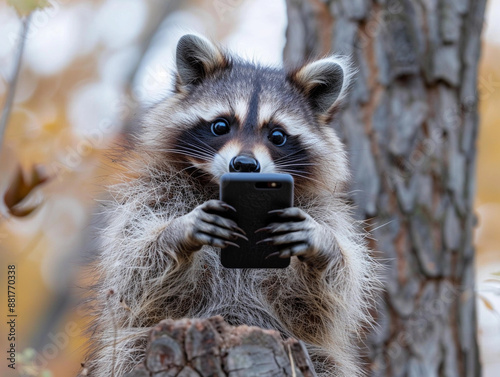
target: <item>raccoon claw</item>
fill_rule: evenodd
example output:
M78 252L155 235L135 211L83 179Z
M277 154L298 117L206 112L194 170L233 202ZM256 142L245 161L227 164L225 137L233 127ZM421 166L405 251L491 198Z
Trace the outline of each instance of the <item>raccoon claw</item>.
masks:
M255 233L264 232L268 232L272 234L306 230L305 225L303 222L299 221L300 222L296 222L290 221L292 222L278 223L272 223L267 226L263 228L258 229Z
M294 243L304 243L309 244L308 240L310 236L309 232L305 231L294 231L296 232L291 232L267 238L257 242L256 244L267 243L274 245L284 245Z
M240 238L248 242L250 240L247 237L242 234L241 234L234 232L233 234L232 232L233 239L235 239Z
M302 257L309 251L310 247L308 244L302 243L303 244L298 244L285 249L280 251L279 257L282 258L286 258L294 256Z
M207 212L207 210L212 211L224 211L231 210L235 212L237 212L235 208L220 200L216 200L214 199L206 202L199 207L204 211Z
M237 212L235 208L234 207L229 205L225 203L223 203L222 202L221 207L227 210L233 210L231 211Z
M228 210L235 210L233 207L219 200L210 200L195 208L190 214L185 217L186 221L184 225L186 229L185 238L186 249L191 250L198 250L204 245L208 245L223 248L230 246L240 247L236 243L232 242L238 239L248 240L243 230L237 226L236 222L223 216L221 213Z
M196 236L195 235L195 240L202 245L207 245L222 248L224 248L228 246L233 246L239 248L239 245L230 241L207 234L203 233L201 233Z
M288 258L294 256L305 256L314 254L316 252L316 248L312 245L311 240L313 236L310 231L294 231L292 232L286 233L267 238L257 242L257 244L261 244L266 243L280 247L279 251L269 254L266 258L278 257L281 258Z
M237 244L232 242L226 241L224 242L225 246L222 248L229 246L233 246L239 248L241 247Z
M304 256L307 252L309 249L309 245L305 243L300 243L302 244L297 244L290 247L288 247L277 252L272 253L268 255L265 259L276 257L283 258L288 258L294 256L296 256L300 258Z
M256 241L256 245L266 243L271 243L273 240L273 238L267 238L262 240L261 240L257 242Z
M237 226L234 226L233 229L234 231L238 231L240 233L244 235L246 235L246 232L242 229ZM248 241L248 238L244 237L244 239Z
M272 227L268 226L266 227L264 227L256 230L254 233L264 232L268 232L272 230Z
M298 208L294 207L290 207L285 209L269 211L268 214L272 215L276 215L281 218L286 219L284 218L295 219L299 221L308 219L307 218L307 216L304 211Z
M293 207L285 209L269 211L269 214L276 216L275 221L265 227L259 229L255 232L266 232L270 235L256 244L268 243L279 247L279 251L269 254L267 258L277 257L282 258L288 258L294 256L301 258L308 257L316 254L320 251L317 240L319 225L314 219L301 209Z

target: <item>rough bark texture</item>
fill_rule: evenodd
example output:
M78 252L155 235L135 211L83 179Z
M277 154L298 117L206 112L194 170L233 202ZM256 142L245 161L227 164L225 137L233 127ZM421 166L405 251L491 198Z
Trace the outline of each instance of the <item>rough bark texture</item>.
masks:
M331 52L351 56L358 73L345 108L334 124L348 145L353 173L352 197L356 204L358 218L366 221L374 239L372 245L387 266L385 279L386 291L378 306L379 328L369 336L367 358L370 376L447 376L481 376L477 347L472 234L474 224L473 203L475 188L476 137L478 129L477 94L477 73L485 0L359 0L307 1L287 0L289 24L284 59L294 64L306 59Z
M229 377L315 377L314 369L303 344L293 339L282 341L277 331L267 330L246 326L233 327L224 322L222 317L213 317L205 320L198 319L166 320L162 321L151 331L148 348L144 363L124 377L167 377L171 376L184 377L206 377L210 376Z

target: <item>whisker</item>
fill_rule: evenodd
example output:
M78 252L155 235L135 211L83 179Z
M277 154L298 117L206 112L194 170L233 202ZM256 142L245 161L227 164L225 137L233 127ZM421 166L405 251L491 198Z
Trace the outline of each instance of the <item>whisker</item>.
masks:
M370 229L370 227L367 227L367 230L371 232L373 232L392 223L393 222L395 221L393 220L391 220L387 222L375 227L375 228Z
M183 150L194 151L192 150L205 153L208 155L215 155L215 153L213 151L206 148L202 146L196 145L182 144L178 146L178 148L182 148Z
M187 131L188 134L192 136L201 143L205 146L209 148L212 152L216 153L217 151L211 146L198 137L191 131Z
M291 156L293 156L297 154L298 153L302 152L302 150L297 150L289 154L279 158L274 162L278 162Z
M297 170L283 169L282 172L285 173L290 174L290 175L306 179L307 180L313 181L324 187L328 187L325 183L313 178L309 176L303 175L304 174L309 174L311 173L300 171L299 173Z
M304 159L300 157L296 158L284 159L280 159L276 160L277 163L286 162L297 162L304 161Z
M295 170L287 168L278 168L279 171L282 172L290 174L299 176L299 174L303 174L301 176L309 179L310 178L312 173L303 171Z
M161 152L174 153L192 157L195 158L208 159L212 159L214 155L208 155L210 154L203 153L200 151L195 151L184 149L160 149L159 151Z
M281 167L291 166L289 167L298 166L296 167L305 166L317 166L320 164L312 163L293 163L283 164L282 164L279 163L274 165Z
M194 150L205 153L209 155L215 155L216 152L207 148L203 146L197 145L192 145L185 143L178 146L187 150Z

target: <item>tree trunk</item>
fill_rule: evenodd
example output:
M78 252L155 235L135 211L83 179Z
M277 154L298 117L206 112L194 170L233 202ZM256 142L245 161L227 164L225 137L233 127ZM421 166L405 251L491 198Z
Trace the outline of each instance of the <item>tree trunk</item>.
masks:
M348 147L353 174L352 199L356 202L358 219L365 220L373 237L372 245L386 265L385 292L379 303L377 313L379 328L368 336L367 360L370 376L481 376L476 337L476 321L474 288L473 205L475 185L476 139L478 129L477 94L477 73L485 0L391 0L381 1L359 0L307 1L287 0L289 24L283 60L294 63L331 52L352 56L353 65L358 71L348 102L334 124Z
M124 377L206 377L224 376L237 377L315 377L314 368L303 343L293 339L282 341L280 335L277 331L245 326L233 327L224 322L221 316L203 319L164 320L152 329L144 362L133 371L129 373Z

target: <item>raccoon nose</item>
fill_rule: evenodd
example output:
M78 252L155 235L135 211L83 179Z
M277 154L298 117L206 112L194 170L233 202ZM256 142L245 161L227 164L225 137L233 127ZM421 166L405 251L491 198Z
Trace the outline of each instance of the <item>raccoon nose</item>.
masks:
M230 162L230 172L253 172L257 173L260 172L260 164L255 158L247 156L241 155L233 158Z

